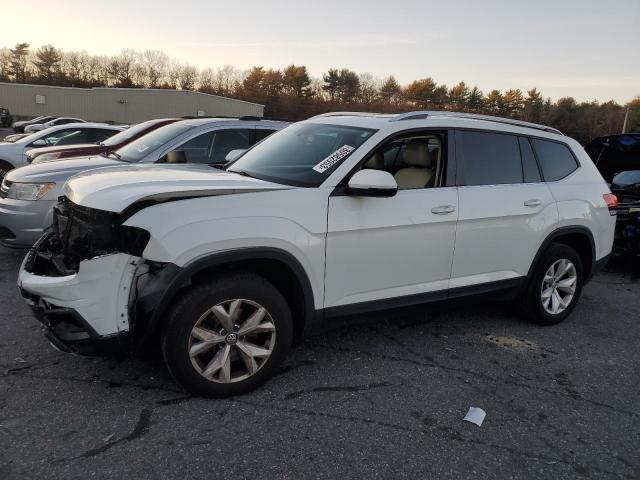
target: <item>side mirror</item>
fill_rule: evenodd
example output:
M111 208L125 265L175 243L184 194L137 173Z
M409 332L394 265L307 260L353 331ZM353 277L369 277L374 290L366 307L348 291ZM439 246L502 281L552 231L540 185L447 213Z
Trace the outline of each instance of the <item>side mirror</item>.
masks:
M38 139L32 143L32 146L37 147L41 147L46 146L48 145L46 141L42 139Z
M398 188L397 184L393 176L389 173L385 171L369 169L364 169L355 173L350 179L348 183L348 194L356 196L385 197L394 196L397 192Z
M165 163L176 164L180 164L187 163L187 160L185 152L180 150L174 150L176 151L171 151L167 153L165 161Z
M225 160L227 162L232 162L236 160L242 156L247 150L248 149L236 149L232 150L226 155Z

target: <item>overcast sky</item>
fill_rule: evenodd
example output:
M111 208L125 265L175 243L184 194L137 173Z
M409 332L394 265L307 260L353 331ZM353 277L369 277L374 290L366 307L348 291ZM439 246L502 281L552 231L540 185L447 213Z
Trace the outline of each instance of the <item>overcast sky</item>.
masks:
M462 80L483 90L517 88L524 90L536 87L552 99L570 95L580 100L615 100L625 102L640 94L640 0L462 1L395 0L391 1L331 0L308 2L301 0L252 0L230 1L204 0L158 1L136 0L46 0L29 0L24 2L6 1L2 7L2 46L11 46L19 41L30 42L34 48L49 43L65 50L85 50L91 54L115 54L125 47L137 50L161 49L171 56L199 67L217 67L227 63L243 69L256 65L279 68L291 63L306 65L313 76L319 77L330 67L346 68L380 77L394 74L401 83L430 76L450 86Z

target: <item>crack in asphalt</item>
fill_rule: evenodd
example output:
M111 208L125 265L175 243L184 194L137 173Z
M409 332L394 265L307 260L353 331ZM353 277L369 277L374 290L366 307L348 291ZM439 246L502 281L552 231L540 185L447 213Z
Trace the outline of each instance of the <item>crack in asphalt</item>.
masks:
M113 441L109 441L98 447L90 449L75 457L64 458L57 461L61 462L94 457L103 453L120 444L127 443L142 437L148 433L150 429L152 416L156 409L166 406L172 405L176 405L194 398L191 394L183 396L156 401L151 407L146 407L141 410L138 419L131 432L125 436Z
M89 458L96 456L122 443L127 443L145 435L149 430L151 422L151 416L154 410L147 408L143 408L140 413L138 420L132 431L127 435L117 440L108 442L99 447L85 451L84 453L71 459Z
M371 383L366 385L344 386L324 386L292 392L285 395L284 400L289 400L298 398L308 393L323 392L353 392L364 391L389 386L392 384L388 382L378 382L376 383Z
M107 380L92 378L62 377L39 375L33 375L26 373L18 375L13 375L14 378L26 378L46 380L57 381L67 381L80 383L93 384L98 383L106 385L109 389L115 386L123 386L142 389L146 391L151 390L175 393L184 393L184 391L178 388L174 389L165 387L140 384L129 382Z

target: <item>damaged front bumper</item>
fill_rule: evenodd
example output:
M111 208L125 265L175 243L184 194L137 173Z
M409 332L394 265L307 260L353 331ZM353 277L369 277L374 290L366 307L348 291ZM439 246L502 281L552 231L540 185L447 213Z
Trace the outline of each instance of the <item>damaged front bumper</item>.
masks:
M64 198L54 207L53 228L39 239L27 254L19 272L18 285L23 297L45 329L45 334L56 348L68 352L87 354L100 354L114 346L122 345L127 342L131 332L130 304L137 274L145 268L140 254L148 236L145 231L122 226L116 214L75 205Z

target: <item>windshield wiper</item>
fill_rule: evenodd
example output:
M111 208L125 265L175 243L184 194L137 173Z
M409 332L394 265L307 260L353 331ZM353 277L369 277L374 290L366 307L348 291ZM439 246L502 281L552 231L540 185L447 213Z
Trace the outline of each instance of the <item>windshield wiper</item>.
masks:
M227 169L226 171L239 174L240 175L252 178L257 178L247 172L242 170L235 170Z
M115 152L110 152L105 156L109 157L113 157L120 161L124 161L121 155Z

